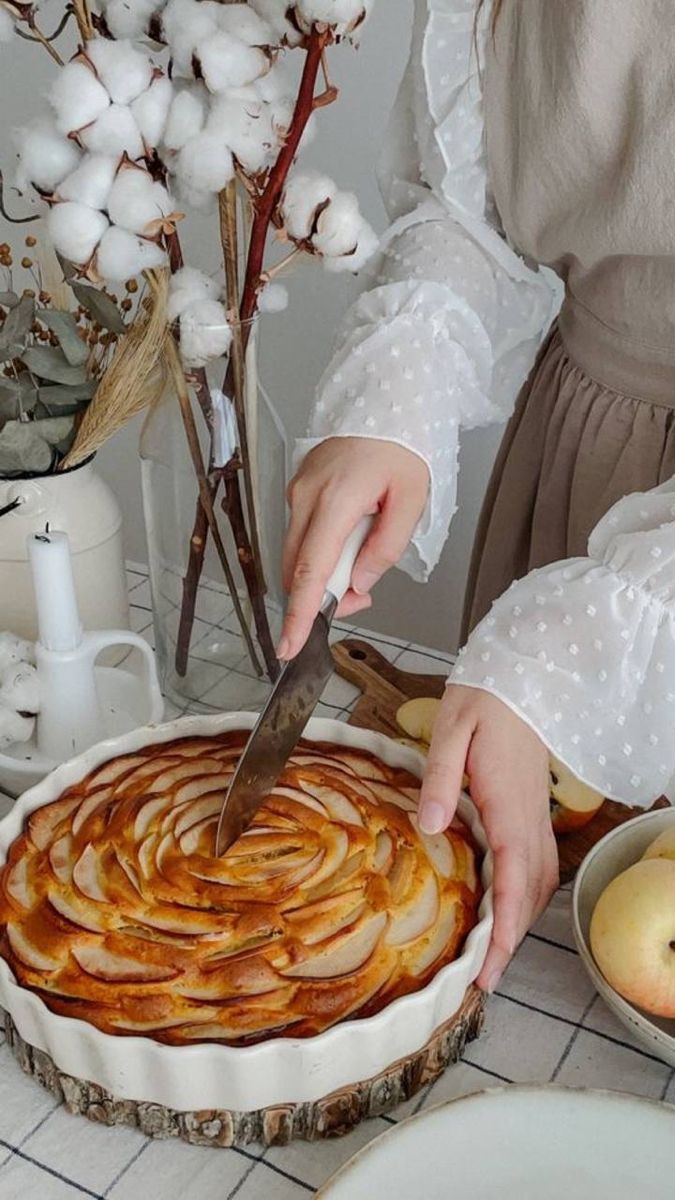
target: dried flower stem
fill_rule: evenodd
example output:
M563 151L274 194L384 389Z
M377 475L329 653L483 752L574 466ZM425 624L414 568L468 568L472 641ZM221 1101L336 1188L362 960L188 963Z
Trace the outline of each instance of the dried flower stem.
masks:
M237 421L246 500L249 518L248 524L253 562L259 588L264 595L266 588L260 546L256 506L254 501L250 453L249 449L245 392L245 346L244 337L248 341L250 331L235 320L230 358L233 397ZM233 180L219 197L220 227L225 267L228 310L240 312L239 288L237 205L237 195L236 184Z
M268 234L287 178L309 119L321 98L315 96L317 78L326 48L330 41L330 33L313 30L307 42L305 63L293 117L285 142L262 193L254 201L254 213L242 296L239 308L240 320L233 328L233 345L226 389L231 388L235 396L242 454L242 464L230 464L235 470L243 468L250 529L255 519L255 506L250 459L247 446L243 379L245 355L250 333L250 322L257 312L257 293L264 280L263 265ZM253 572L247 552L239 539L246 528L238 487L237 474L227 468L223 473L227 493L223 507L232 527L256 622L259 639L271 678L275 679L278 669L261 592L262 567L256 528L251 553L254 559ZM199 503L191 540L190 560L185 580L183 607L181 614L179 649L186 659L185 647L189 646L197 591L203 568L206 538L205 514ZM238 296L238 261L233 234L236 230L236 210L233 199L234 185L220 200L221 239L223 243L229 308L236 281ZM209 490L209 495L215 500L219 479Z
M87 0L71 0L72 7L82 41L87 42L94 36L95 32Z
M258 676L262 672L250 634L247 620L242 608L234 577L217 523L214 505L219 480L213 478L211 461L206 473L197 437L198 460L194 455L193 422L184 370L178 358L179 375L171 368L197 477L199 494L197 504L195 521L189 545L188 562L183 580L183 593L175 659L176 672L182 677L187 671L190 645L195 616L198 585L202 571L209 529L215 523L214 539L251 663ZM191 384L210 435L213 429L213 415L209 386L205 371L201 368L191 375ZM175 274L183 265L183 255L179 236L175 230L167 239L167 248L171 273ZM188 395L188 408L185 407L185 395ZM186 414L191 427L185 424ZM202 482L202 474L206 484L206 491ZM239 546L235 532L235 543Z
M34 40L44 46L49 55L62 68L66 64L61 56L51 43L51 39L47 37L39 27L35 18L36 7L31 3L25 3L18 0L3 0L3 6L14 15L17 22L24 23L31 32L30 40ZM53 37L58 36L65 24L65 20L59 27ZM19 32L22 36L26 36Z
M285 182L294 160L304 131L315 106L316 81L324 50L330 39L329 32L320 32L314 29L308 40L305 62L293 119L284 145L270 174L269 180L257 205L252 228L240 313L242 325L255 314L257 303L257 292L260 287L267 236L274 213L282 194Z
M302 247L296 246L293 251L273 266L265 269L261 277L264 283L268 283L284 274L293 266L297 259L304 256L307 251Z
M204 512L209 531L211 531L249 654L258 674L262 674L252 638L242 609L233 574L219 528L213 504L212 489L206 474L197 431L191 406L189 392L183 369L173 336L169 331L166 338L166 357L174 382L189 447L199 487L200 507Z

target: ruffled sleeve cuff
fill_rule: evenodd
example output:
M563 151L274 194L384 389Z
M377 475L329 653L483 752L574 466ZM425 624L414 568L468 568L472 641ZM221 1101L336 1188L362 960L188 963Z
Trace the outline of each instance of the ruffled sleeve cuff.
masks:
M673 482L654 492L629 496L612 509L592 534L590 549L598 558L568 560L534 572L511 586L473 632L450 677L453 683L485 689L500 698L532 726L553 753L582 780L612 799L645 807L664 792L675 772L675 497Z

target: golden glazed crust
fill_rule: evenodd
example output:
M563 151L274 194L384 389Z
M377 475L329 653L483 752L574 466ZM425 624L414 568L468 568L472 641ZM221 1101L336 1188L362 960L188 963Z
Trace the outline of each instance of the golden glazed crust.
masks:
M276 1036L313 1036L347 1017L370 1015L405 993L417 990L458 954L475 918L480 895L474 849L461 826L431 839L419 834L415 818L419 782L406 771L389 767L369 753L335 745L302 742L253 825L221 860L214 857L215 830L224 792L248 734L239 732L213 737L193 737L146 748L103 765L53 803L33 812L0 873L0 950L21 985L37 991L52 1011L86 1020L109 1034L142 1035L175 1045L214 1040L240 1045Z

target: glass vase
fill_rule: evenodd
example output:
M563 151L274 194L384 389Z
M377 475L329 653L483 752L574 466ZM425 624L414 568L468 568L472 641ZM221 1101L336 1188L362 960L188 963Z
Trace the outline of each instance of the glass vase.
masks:
M281 560L285 524L288 444L282 422L256 374L256 329L249 329L243 371L248 453L244 456L235 408L223 383L232 376L228 357L211 361L206 369L185 371L184 380L174 374L161 400L145 419L140 448L156 652L164 694L182 710L201 712L259 709L267 698L278 667L273 649L280 631L283 608ZM246 476L241 462L246 457Z

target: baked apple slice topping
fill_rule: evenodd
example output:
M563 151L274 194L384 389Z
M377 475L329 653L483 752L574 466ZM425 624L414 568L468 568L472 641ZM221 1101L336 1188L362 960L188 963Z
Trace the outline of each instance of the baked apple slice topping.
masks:
M457 954L476 919L480 896L475 848L461 825L431 839L420 833L416 818L418 781L406 771L388 766L372 754L325 743L302 743L250 828L222 859L214 856L215 836L222 800L247 737L244 731L211 737L189 737L124 756L103 765L52 804L32 814L0 873L0 951L22 986L35 989L50 1008L87 1021L112 1035L139 1034L176 1045L212 1040L243 1045L270 1037L315 1035L350 1016L374 1013L396 998L421 987Z

